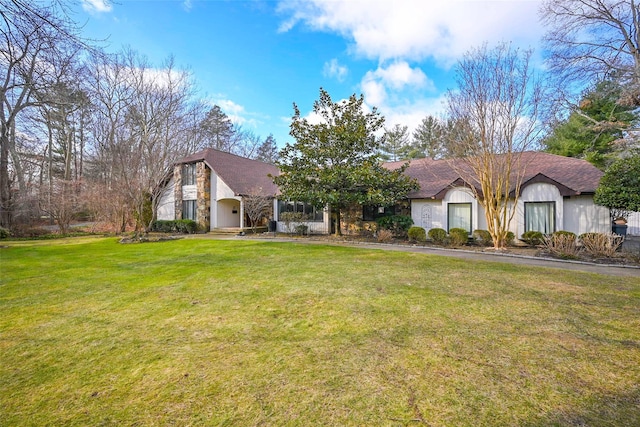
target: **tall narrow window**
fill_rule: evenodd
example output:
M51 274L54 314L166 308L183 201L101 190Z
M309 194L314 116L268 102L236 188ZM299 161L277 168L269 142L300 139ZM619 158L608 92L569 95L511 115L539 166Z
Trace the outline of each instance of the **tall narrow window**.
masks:
M184 164L182 168L182 185L195 185L196 183L196 164Z
M448 229L457 228L461 228L467 230L469 234L471 234L472 222L472 207L471 203L448 203Z
M546 234L552 234L555 230L555 202L525 202L525 231L537 231Z
M182 203L183 210L182 211L182 219L185 219L196 220L196 200L184 200Z

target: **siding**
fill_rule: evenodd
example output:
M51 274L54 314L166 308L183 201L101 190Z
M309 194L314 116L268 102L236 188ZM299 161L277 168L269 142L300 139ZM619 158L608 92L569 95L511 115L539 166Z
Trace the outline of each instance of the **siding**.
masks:
M173 176L169 182L164 189L162 193L158 202L157 211L157 220L175 220L175 195L174 188L175 182Z
M563 230L570 231L578 235L588 232L611 232L611 222L608 209L601 206L595 205L591 196L573 196L564 200L564 217Z

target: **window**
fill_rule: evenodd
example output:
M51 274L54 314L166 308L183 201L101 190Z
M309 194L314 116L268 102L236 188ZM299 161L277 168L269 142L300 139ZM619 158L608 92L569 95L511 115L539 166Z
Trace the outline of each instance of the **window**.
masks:
M182 167L182 185L196 185L196 164L184 164Z
M196 208L196 200L184 200L182 203L182 219L185 219L196 220L197 209Z
M396 211L396 207L394 206L387 207L372 205L367 206L362 206L362 217L363 221L374 221L380 218L385 216L394 215Z
M552 234L555 230L555 202L525 202L525 231L537 231L546 234Z
M455 228L461 228L467 230L468 233L471 234L472 222L472 203L448 203L448 230Z
M278 207L279 219L281 214L286 213L299 213L303 215L303 221L323 222L323 210L315 208L314 206L304 202L278 200Z

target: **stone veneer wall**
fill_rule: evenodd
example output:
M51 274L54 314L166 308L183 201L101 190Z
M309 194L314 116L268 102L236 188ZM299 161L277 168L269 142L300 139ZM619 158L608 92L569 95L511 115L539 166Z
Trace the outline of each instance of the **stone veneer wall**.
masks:
M176 165L174 168L174 185L175 207L175 219L182 219L182 165Z
M204 231L209 231L210 227L211 196L210 192L211 186L211 173L204 162L198 162L196 165L196 178L197 200L196 204L197 206L197 212L196 216L199 227Z

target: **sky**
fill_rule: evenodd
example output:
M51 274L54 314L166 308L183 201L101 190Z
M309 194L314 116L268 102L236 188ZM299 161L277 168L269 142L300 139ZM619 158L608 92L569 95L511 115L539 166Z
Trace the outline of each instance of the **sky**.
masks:
M464 53L485 43L490 47L506 41L524 49L532 48L540 58L540 42L544 32L538 18L539 0L116 0L77 0L73 18L81 25L84 37L100 40L107 51L116 52L128 47L145 56L154 67L160 67L171 55L180 69L190 70L200 98L220 107L237 124L263 138L272 133L280 147L294 140L288 135L295 102L304 117L309 115L322 86L335 101L362 94L368 108L375 107L386 118L385 127L392 128L395 124L406 125L412 131L424 117L442 113L445 93L455 88L454 66Z

